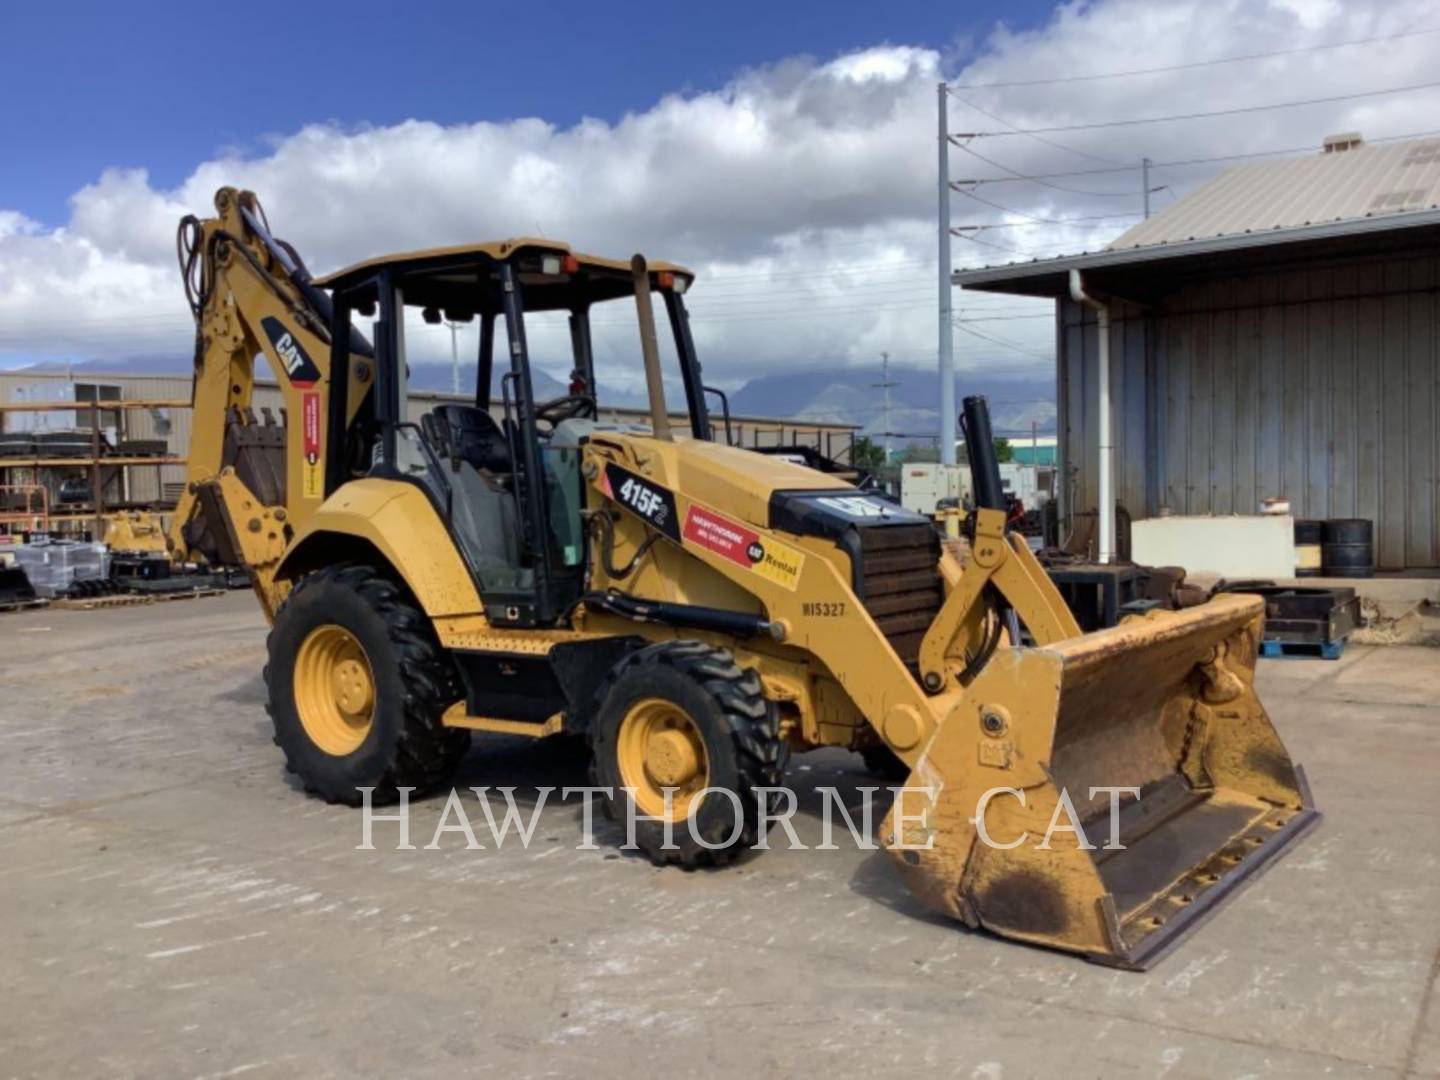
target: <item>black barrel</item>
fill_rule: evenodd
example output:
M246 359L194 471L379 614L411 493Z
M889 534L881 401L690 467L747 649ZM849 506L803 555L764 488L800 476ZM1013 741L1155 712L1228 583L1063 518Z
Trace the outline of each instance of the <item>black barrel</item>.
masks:
M1325 519L1322 531L1322 554L1323 572L1325 576L1356 578L1368 578L1374 575L1373 524L1370 519Z
M1322 572L1323 521L1316 519L1295 519L1294 524L1294 542L1296 550L1296 577L1320 576Z

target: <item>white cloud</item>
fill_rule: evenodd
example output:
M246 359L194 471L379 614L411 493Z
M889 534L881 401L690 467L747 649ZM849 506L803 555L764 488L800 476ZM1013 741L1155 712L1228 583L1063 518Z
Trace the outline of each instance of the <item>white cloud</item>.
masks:
M538 231L590 250L624 256L636 250L689 263L702 275L690 302L709 377L731 387L756 374L873 363L884 349L900 364L922 364L934 353L935 82L943 75L963 84L1023 81L1166 65L1400 32L1434 22L1433 4L1409 0L1360 5L1316 0L1104 0L1062 5L1042 28L1018 33L1000 27L961 58L905 45L881 45L823 62L798 58L739 73L718 91L661 97L652 107L609 123L591 118L564 129L535 118L444 127L421 120L359 130L316 124L279 139L260 157L229 153L202 163L174 190L158 189L143 171L108 170L72 197L70 221L47 229L0 207L0 358L185 356L192 340L174 261L173 229L182 212L206 213L215 188L228 183L258 191L278 232L296 245L316 272L386 251ZM1374 45L1128 78L962 91L958 97L1018 126L1051 126L1327 96L1433 79L1440 34ZM1326 132L1356 128L1371 136L1429 129L1440 94L1429 92L1175 124L1140 125L1031 138L1015 135L978 139L972 148L1018 172L1051 172L1128 164L1317 145ZM1048 254L1103 246L1127 220L1072 227L1033 226L1031 219L1129 213L1138 208L1139 174L1120 172L1055 180L1064 190L1027 183L989 183L976 192L1014 213L955 197L955 222L1015 223L954 243L957 264L1009 261L1009 249ZM1019 351L963 332L956 337L962 366L1043 372L1051 328L1047 319L1007 319L969 327L1020 346ZM1208 166L1156 170L1158 208L1214 171ZM625 311L611 322L610 372L617 381L632 365ZM954 101L952 130L1000 131L1004 125ZM1020 300L957 296L966 313L1020 310ZM414 347L420 358L449 359L449 334L429 334ZM957 149L952 170L957 177L1003 175Z

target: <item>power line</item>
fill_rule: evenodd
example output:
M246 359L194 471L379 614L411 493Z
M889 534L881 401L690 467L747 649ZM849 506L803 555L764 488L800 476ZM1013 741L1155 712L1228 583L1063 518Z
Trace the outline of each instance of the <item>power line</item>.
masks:
M1141 216L1138 212L1125 214L1091 215L1054 219L1041 217L1001 205L962 188L956 188L952 187L957 193L998 210L1024 218L1033 223L1048 225L1067 225L1093 221L1101 221L1122 220Z
M956 324L966 324L983 322L1010 321L1033 319L1054 319L1054 312L1038 312L1021 315L989 316L980 316L955 319Z
M1185 70L1349 47L1440 33L1440 28L1429 28L1361 39L1242 55L1149 68L1094 74L1066 76L1044 79L968 84L955 84L952 89L967 90L1050 85L1136 76Z
M897 272L915 273L919 270L933 268L933 259L926 260L911 259L904 261L868 261L814 268L802 263L798 269L807 276L828 276L841 273L860 272L878 273ZM697 275L694 287L719 288L725 289L754 284L757 280L768 281L778 275L790 280L797 274L797 267L792 264L749 270L743 273L709 276L702 273Z
M872 287L861 281L845 287L827 285L821 290L790 290L784 295L755 295L722 297L702 304L697 303L691 313L693 318L708 312L723 313L774 308L781 309L832 302L851 303L856 298L872 298L878 300L902 299L917 296L927 291L923 286L912 284L889 287Z
M1044 134L1124 127L1158 123L1184 121L1292 108L1425 90L1440 87L1440 80L1418 84L1368 91L1283 102L1156 117L1145 117L1025 129L1015 128L1007 132L988 132L972 133L970 137L995 137L1017 134L1037 137Z
M812 249L825 250L872 246L877 243L887 243L894 247L904 247L900 243L892 239L830 241L823 238L826 229L840 229L848 232L854 230L857 226L838 226L813 226L805 227L800 231L783 235L787 237L803 237L785 246L780 246L767 254L774 256L788 256L802 253ZM723 262L725 259L715 258L710 262ZM778 241L771 239L772 245ZM858 226L863 229L870 226Z
M1181 167L1251 159L1262 157L1302 154L1315 151L1316 146L1294 147L1171 161L1151 161L1151 168ZM1109 168L1057 171L1038 174L1026 174L1019 178L1027 180L1041 180L1082 176L1102 175L1138 171L1143 167L1137 163L1133 165L1119 165ZM1366 145L1424 138L1440 135L1440 129L1371 138L1365 139ZM978 153L968 147L959 147L978 157Z
M1011 129L1013 133L1024 134L1046 145L1092 160L1106 164L1118 164L1115 160L1089 153L1043 137L1043 134L1036 131L1022 129L1010 121L984 109L965 99L960 98L952 93L956 100L984 116ZM965 137L972 138L984 133L977 133Z
M1008 179L1030 181L1055 190L1092 197L1122 197L1133 198L1134 192L1094 192L1049 182L1047 178L1042 176L1028 176L983 155L973 149L964 142L951 137L949 141L962 151L994 167L1010 174ZM991 178L972 182L977 183L986 183L1003 182L1008 178Z
M1053 363L1054 357L1041 354L1009 340L991 335L964 325L960 325L956 328L970 335L1013 350L1017 352L1048 363Z
M956 231L955 235L960 238L988 248L1022 256L1036 256L1038 252L1026 251L988 241L962 231Z
M1123 215L1101 215L1072 217L1061 219L1048 219L1038 218L1034 220L1015 222L991 222L953 226L951 235L958 235L959 231L980 232L1001 229L1030 228L1052 225L1062 223L1074 223L1092 221L1104 221L1141 216L1137 211ZM1024 213L988 203L998 209L1004 209L1012 213Z
M813 319L818 312L813 304L790 311L749 314L740 313L709 317L699 314L692 315L690 321L694 324L720 324L802 319ZM820 312L832 318L854 314L867 314L908 311L934 307L933 299L899 303L871 305L845 305L827 308ZM634 320L614 320L602 324L609 326L634 326ZM600 320L592 320L592 326L601 326Z

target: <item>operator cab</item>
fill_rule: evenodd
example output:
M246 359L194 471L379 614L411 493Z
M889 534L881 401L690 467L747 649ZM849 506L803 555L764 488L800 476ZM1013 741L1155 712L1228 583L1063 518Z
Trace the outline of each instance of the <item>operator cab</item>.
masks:
M350 342L353 317L374 318L374 422L365 436L369 474L414 482L426 490L455 539L477 583L489 619L498 625L553 626L570 610L583 592L587 537L583 516L580 446L600 424L589 313L598 302L636 300L639 284L662 298L680 364L692 437L710 439L711 428L683 296L694 275L670 263L623 262L574 253L565 244L522 239L389 256L361 263L314 282L332 291L331 342ZM409 420L404 308L419 308L426 324L479 322L478 370L472 402L439 404L413 424ZM526 312L562 311L568 314L572 369L567 395L536 403L525 326ZM502 329L509 362L499 380L500 401L491 401L497 328ZM344 380L332 385L332 417L345 416ZM648 305L636 303L643 343Z

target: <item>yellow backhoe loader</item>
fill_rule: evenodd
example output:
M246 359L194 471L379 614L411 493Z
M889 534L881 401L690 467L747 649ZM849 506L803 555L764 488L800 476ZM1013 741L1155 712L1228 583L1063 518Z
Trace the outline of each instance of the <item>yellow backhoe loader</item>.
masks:
M968 526L971 558L964 567L942 550L932 522L832 477L717 440L684 301L693 274L671 263L595 258L537 238L458 246L378 258L314 280L293 248L273 236L254 194L222 188L213 218L182 221L178 247L197 330L193 439L171 539L179 555L247 569L271 626L266 682L277 744L309 792L345 804L443 783L476 730L528 735L583 734L590 743L594 784L614 789L606 809L623 814L627 788L642 818L636 841L657 863L721 864L752 843L793 751L843 746L899 767L908 780L880 831L881 844L918 898L975 928L1140 969L1318 820L1306 787L1252 689L1262 615L1260 599L1234 594L1085 636L1021 538L1008 533L983 398L964 403L978 509ZM479 320L475 397L408 417L405 309L431 322ZM651 411L648 426L601 422L597 401L589 313L598 304L633 306ZM566 397L535 401L525 319L538 310L568 315L574 371ZM685 420L671 429L654 308L663 306L683 387ZM250 407L256 358L263 354L284 392L284 415L257 418ZM506 362L492 401L497 331ZM694 820L665 845L663 823Z

